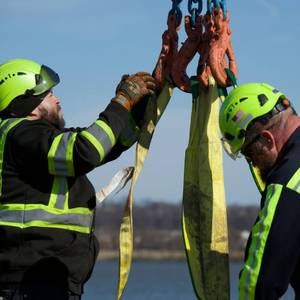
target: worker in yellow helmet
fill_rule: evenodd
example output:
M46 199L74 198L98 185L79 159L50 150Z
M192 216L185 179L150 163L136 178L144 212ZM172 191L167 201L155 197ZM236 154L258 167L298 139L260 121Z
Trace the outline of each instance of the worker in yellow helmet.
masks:
M238 87L231 92L222 104L219 123L227 151L234 159L241 153L247 160L251 166L258 169L261 179L265 186L262 195L260 212L253 227L247 244L244 268L240 274L239 287L239 299L271 300L280 298L291 283L296 295L296 299L300 299L300 149L300 119L284 94L268 84L260 83L249 83Z
M156 82L148 73L142 72L129 76L124 76L118 86L115 95L106 108L88 128L64 128L64 121L59 99L52 90L59 82L59 76L50 68L30 60L17 60L6 61L0 67L0 244L0 299L5 300L27 299L50 300L81 299L84 284L90 276L99 250L98 242L93 233L95 204L95 191L86 176L88 172L101 165L116 158L136 141L139 131L133 123L132 113L134 108L147 96L154 93L156 89Z

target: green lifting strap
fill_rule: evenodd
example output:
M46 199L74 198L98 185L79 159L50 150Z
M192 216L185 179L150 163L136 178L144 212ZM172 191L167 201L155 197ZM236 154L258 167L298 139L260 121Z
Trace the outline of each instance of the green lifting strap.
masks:
M227 220L223 172L222 157L222 147L219 135L218 121L219 105L218 89L212 77L209 78L210 85L207 91L200 89L199 82L192 77L191 84L193 95L193 99L189 143L186 150L184 178L182 223L185 248L191 277L193 285L197 298L203 300L220 299L225 300L229 299L229 271L227 225Z

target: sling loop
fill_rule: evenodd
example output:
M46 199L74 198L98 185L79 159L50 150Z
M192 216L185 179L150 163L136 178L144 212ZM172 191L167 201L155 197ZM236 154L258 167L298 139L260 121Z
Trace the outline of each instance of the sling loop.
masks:
M175 55L177 54L178 38L177 31L178 33L180 22L180 15L171 13L168 17L168 29L164 32L162 48L156 65L153 74L160 88L160 92L157 97L155 95L149 98L146 109L140 136L136 148L135 166L132 175L131 185L124 211L120 228L119 241L120 241L119 250L119 275L118 286L116 292L116 299L120 300L123 294L130 273L133 250L133 218L132 214L133 200L133 193L135 186L144 164L144 162L148 153L152 138L155 128L165 109L172 95L173 90L173 86L170 82L170 74ZM175 1L172 3L177 5L182 1Z
M202 300L218 299L229 300L229 272L226 206L224 186L222 151L218 125L219 103L218 91L216 83L213 77L209 76L208 88L202 89L197 78L192 76L191 81L193 99L189 141L185 156L182 223L185 248L191 279L197 299Z
M123 293L129 276L131 266L133 249L133 219L132 215L133 199L133 193L135 186L144 164L144 162L148 153L153 134L157 123L162 115L171 97L173 88L166 80L160 95L156 99L155 95L149 99L143 126L141 130L141 134L136 147L136 161L130 189L124 211L121 225L119 239L120 239L119 270L119 278L118 287L116 293L116 298L117 300L121 299Z

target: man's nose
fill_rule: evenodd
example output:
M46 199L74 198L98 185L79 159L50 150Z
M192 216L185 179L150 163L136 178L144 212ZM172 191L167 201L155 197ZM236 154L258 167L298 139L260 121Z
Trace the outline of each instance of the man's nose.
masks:
M60 104L60 100L58 96L54 95L53 96L53 97L55 104L59 105Z

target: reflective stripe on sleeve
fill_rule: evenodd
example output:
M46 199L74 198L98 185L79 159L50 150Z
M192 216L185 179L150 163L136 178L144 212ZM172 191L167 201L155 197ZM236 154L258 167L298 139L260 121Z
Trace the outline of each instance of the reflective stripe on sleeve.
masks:
M100 120L98 120L85 130L80 133L91 142L91 143L96 149L99 154L100 159L99 160L99 164L110 151L115 144L116 142L115 137L110 127L104 122Z
M53 175L64 176L74 176L73 153L74 143L75 143L77 132L65 132L55 137L48 153L48 161L49 173Z
M300 167L295 173L290 180L287 185L288 188L293 190L300 194Z
M267 187L267 192L265 204L259 214L259 221L255 225L252 230L252 237L248 258L244 266L239 283L239 300L251 300L255 299L255 293L257 281L260 271L264 250L269 233L273 220L278 202L280 198L283 186L278 184L272 184Z

